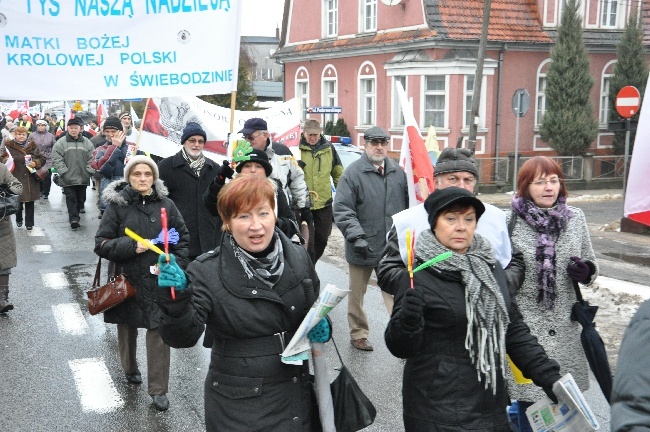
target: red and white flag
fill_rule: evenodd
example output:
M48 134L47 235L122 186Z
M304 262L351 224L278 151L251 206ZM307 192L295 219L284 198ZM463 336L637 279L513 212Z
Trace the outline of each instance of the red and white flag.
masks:
M396 88L405 122L404 132L399 162L401 167L406 171L409 196L409 208L422 203L435 188L434 175L434 169L431 163L424 140L421 135L416 121L413 114L411 105L408 100L405 92L400 82L396 82Z
M5 162L6 167L7 167L10 172L14 172L13 171L15 167L15 163L13 158L10 152L5 148L6 153L8 158L7 159Z
M650 189L650 177L647 172L650 158L650 106L648 102L650 97L650 77L646 88L640 113L634 146L631 159L625 195L624 210L625 217L648 226L650 226L650 195L648 192Z
M98 100L97 105L97 109L96 114L97 120L96 122L98 126L100 126L102 121L107 117L105 108L102 102Z
M14 120L14 124L21 120L22 115L27 114L29 115L29 101L24 101L19 104L16 100L13 105L10 109L9 116ZM29 121L32 121L31 116L29 116Z

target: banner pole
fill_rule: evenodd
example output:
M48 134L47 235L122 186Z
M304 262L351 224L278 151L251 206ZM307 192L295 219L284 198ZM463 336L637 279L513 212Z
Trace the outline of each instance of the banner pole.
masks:
M232 134L234 130L234 122L236 103L236 97L237 91L235 90L231 92L231 102L230 107L231 111L230 122L230 134Z
M135 144L133 151L133 155L137 155L137 150L139 146L139 142L141 138L142 134L143 126L144 126L147 114L150 98L147 98L147 99L144 110L139 129L137 129L138 131L138 137Z

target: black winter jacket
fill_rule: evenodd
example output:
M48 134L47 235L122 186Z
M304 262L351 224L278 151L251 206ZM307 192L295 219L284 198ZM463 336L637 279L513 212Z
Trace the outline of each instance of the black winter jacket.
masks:
M484 384L477 379L477 372L465 346L467 324L465 292L460 273L429 268L415 274L415 289L422 290L424 306L424 318L420 326L412 330L403 328L401 324L401 303L408 286L408 276L405 270L401 274L399 287L395 287L395 307L385 333L385 339L388 349L397 357L406 358L403 381L403 404L405 431L483 431L497 432L509 430L506 411L509 400L503 376L497 371L498 381L495 396L491 388L485 389ZM506 350L512 361L539 386L549 387L560 378L559 365L548 357L528 328L507 289L504 272L498 262L493 271L507 306L510 320L506 335Z
M182 217L180 213L172 201L166 197L168 191L159 179L154 185L153 194L144 197L130 187L126 181L116 181L109 184L102 195L108 204L95 237L95 253L102 257L116 263L117 273L124 273L136 289L136 297L128 299L116 307L104 312L104 321L108 323L125 324L140 328L154 329L158 327L160 315L158 305L155 299L155 290L159 289L157 283L157 276L152 274L150 267L157 263L158 255L150 250L140 254L136 253L137 242L126 235L124 231L127 227L145 239L155 239L161 236L162 227L160 218L161 208L165 208L168 215L168 229L175 228L179 235L179 241L174 245L170 240L169 251L177 256L179 265L186 267L189 235ZM164 245L159 242L158 246L162 249Z
M279 280L271 289L260 281L247 277L230 244L230 235L224 235L220 247L199 257L189 265L187 272L189 283L187 290L177 291L177 301L172 301L168 290L158 290L158 297L162 311L160 333L164 341L172 347L185 348L196 344L207 324L207 332L214 336L210 366L205 385L206 431L311 431L311 392L307 365L294 366L281 363L279 354L283 351L278 333L288 332L284 335L287 344L319 294L320 281L304 248L294 244L276 228L284 252L284 270Z
M193 258L216 247L214 231L221 228L216 219L207 210L203 204L203 194L220 171L218 165L209 158L205 158L205 163L198 178L183 156L182 151L160 161L158 165L160 177L169 191L169 197L176 205L182 215L190 235L189 257Z

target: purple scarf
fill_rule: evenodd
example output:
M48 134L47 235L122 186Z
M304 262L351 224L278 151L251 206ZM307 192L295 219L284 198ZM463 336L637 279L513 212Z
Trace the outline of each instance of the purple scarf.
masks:
M559 197L555 207L547 209L539 208L530 200L515 195L512 200L512 208L516 215L520 217L532 228L537 232L537 240L535 257L538 280L538 303L542 303L548 310L553 309L556 296L556 257L555 244L561 232L565 230L573 213L566 204L566 197Z

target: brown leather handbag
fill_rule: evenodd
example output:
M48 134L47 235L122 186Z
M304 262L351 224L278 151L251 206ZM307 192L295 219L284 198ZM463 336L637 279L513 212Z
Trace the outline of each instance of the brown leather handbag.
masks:
M102 259L100 257L97 267L93 284L93 290L87 291L88 301L88 310L91 315L95 315L105 311L114 307L121 303L127 299L136 295L135 289L124 274L115 275L111 276L107 284L100 286L101 262Z

